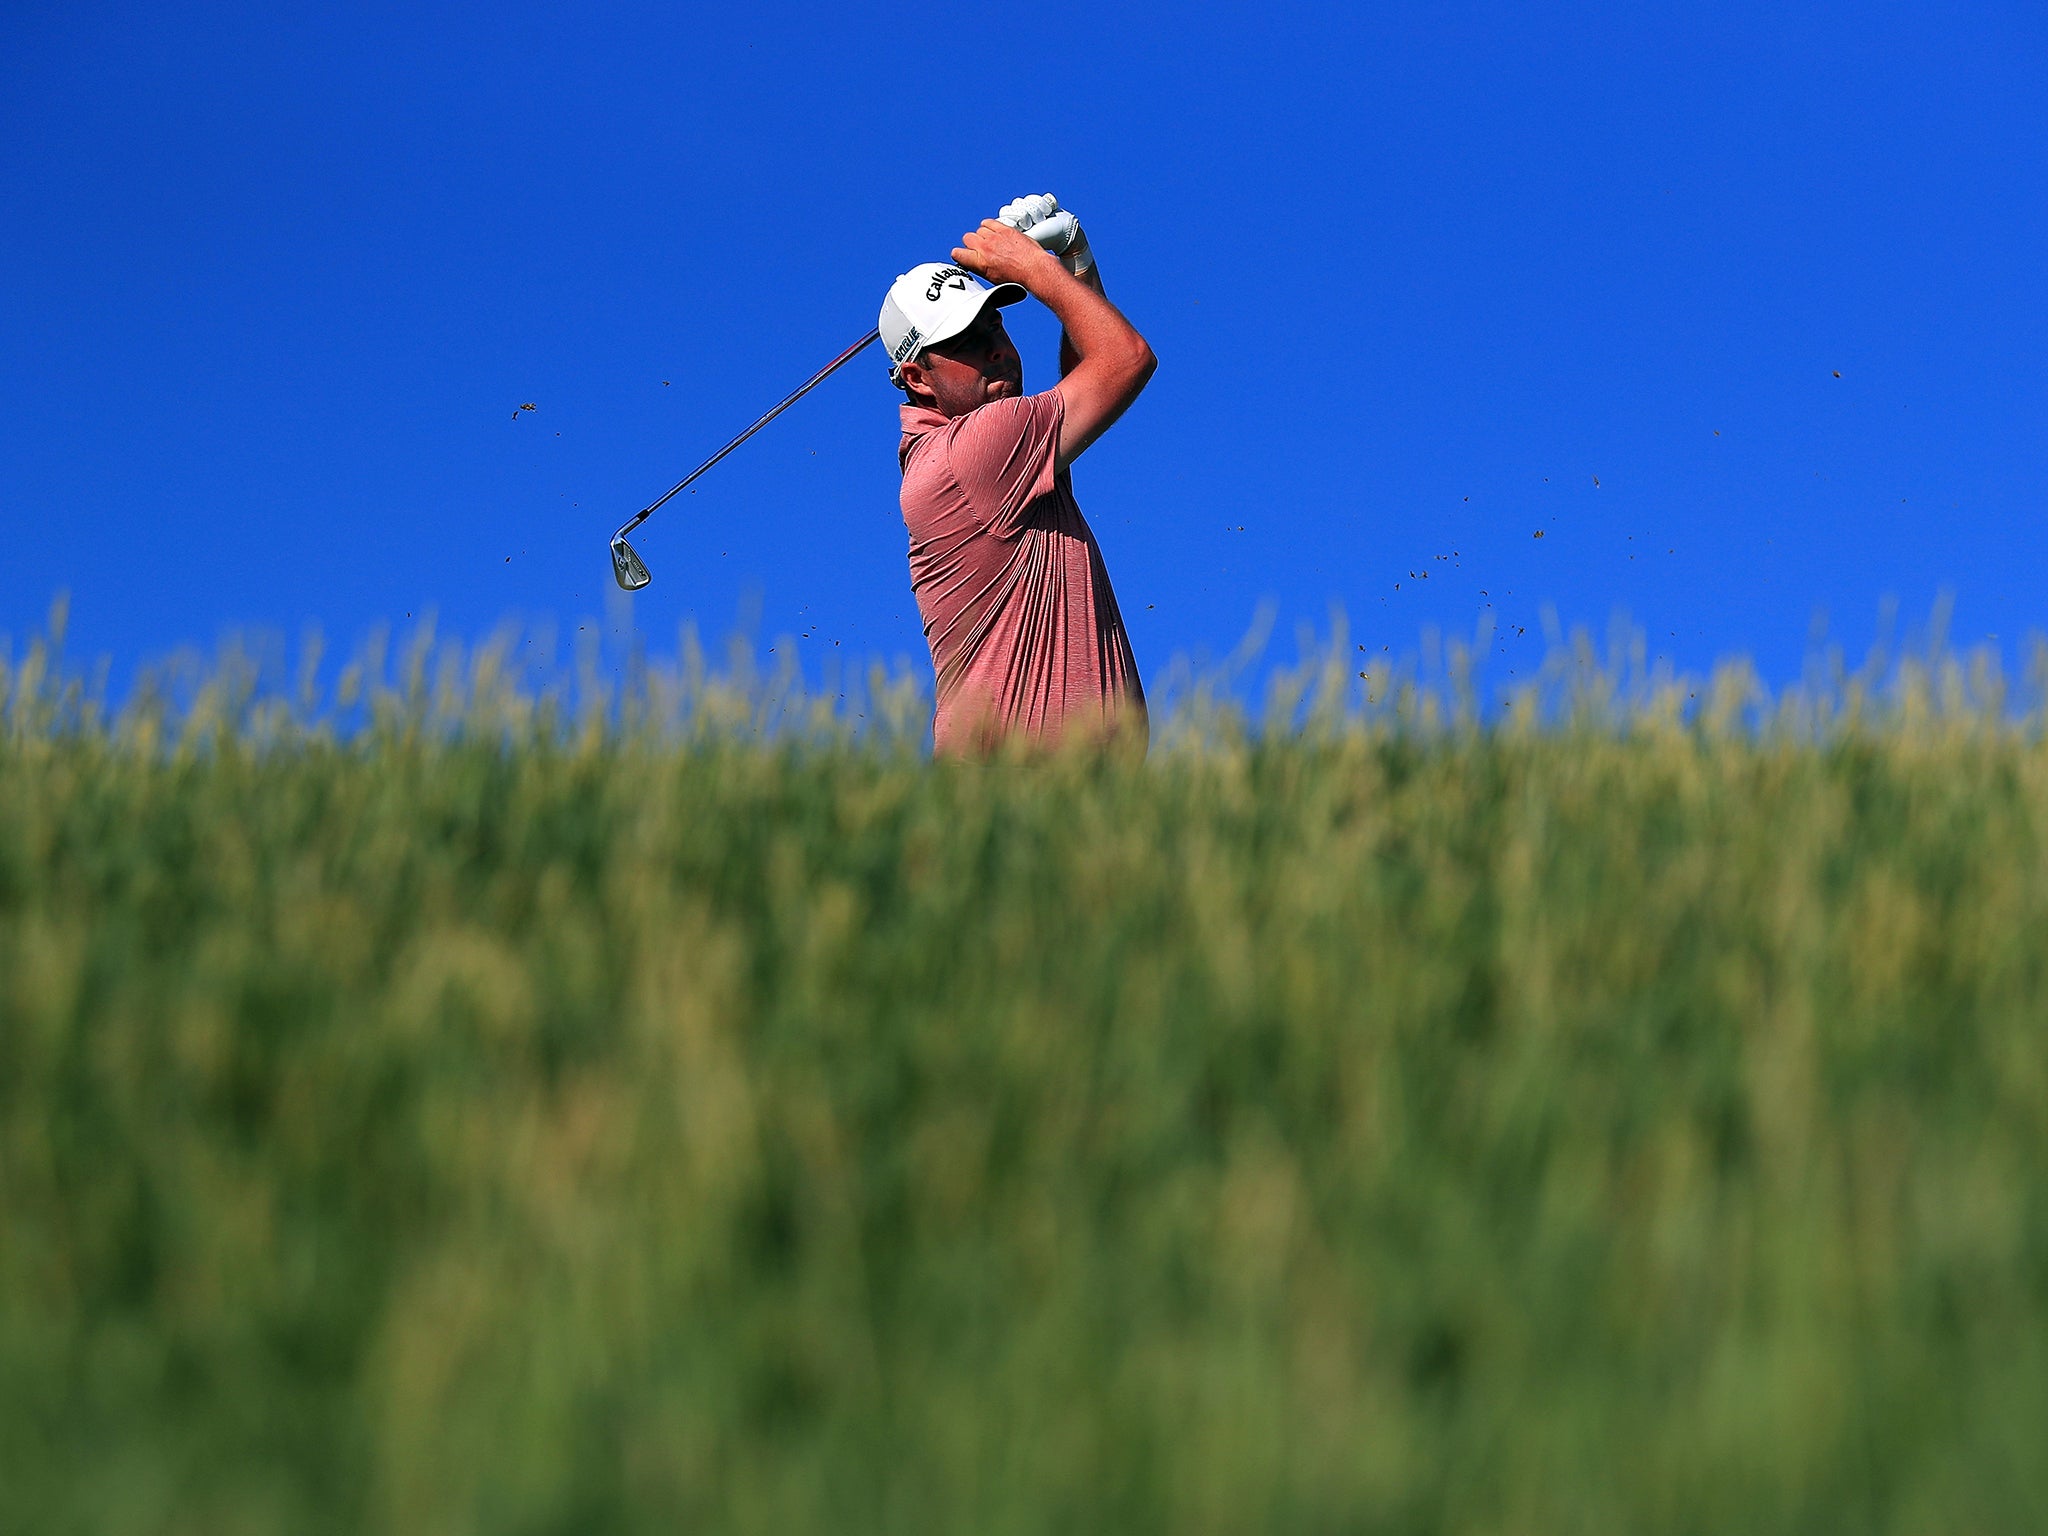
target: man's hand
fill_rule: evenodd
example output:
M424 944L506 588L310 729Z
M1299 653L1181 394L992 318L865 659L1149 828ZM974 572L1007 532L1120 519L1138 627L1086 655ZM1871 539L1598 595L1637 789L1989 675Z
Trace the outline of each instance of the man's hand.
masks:
M1050 215L1059 211L1057 199L1050 194L1037 194L1020 197L1005 205L997 215L998 220L1029 234L1035 225L1047 219Z
M1004 206L998 215L999 221L1025 232L1037 243L1059 256L1069 272L1079 276L1092 266L1092 254L1078 220L1072 212L1060 209L1057 199L1050 193L1021 197Z
M952 251L953 261L993 283L1015 282L1042 299L1041 287L1046 283L1048 272L1063 273L1064 269L1059 259L1022 232L1005 223L992 219L983 221L979 229L963 235L963 246Z

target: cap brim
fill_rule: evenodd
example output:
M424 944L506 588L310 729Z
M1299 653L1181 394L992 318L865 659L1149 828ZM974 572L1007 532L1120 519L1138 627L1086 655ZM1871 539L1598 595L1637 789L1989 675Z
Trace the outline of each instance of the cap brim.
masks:
M1028 291L1020 284L1006 282L995 285L983 291L980 302L962 315L957 325L922 339L920 348L938 345L962 333L977 320L982 312L992 305L1000 308L1015 304L1028 297Z

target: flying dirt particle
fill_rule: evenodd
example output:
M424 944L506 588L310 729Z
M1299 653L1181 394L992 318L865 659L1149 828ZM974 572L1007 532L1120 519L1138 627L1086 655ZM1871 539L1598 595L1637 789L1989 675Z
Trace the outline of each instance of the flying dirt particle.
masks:
M1596 474L1592 478L1592 482L1595 488L1600 488L1600 482Z
M1713 435L1718 436L1722 435L1720 431L1717 428L1713 433Z
M516 420L518 415L523 412L535 412L538 408L537 403L529 402L522 404L515 408L512 418Z
M1536 539L1542 539L1545 535L1544 530L1539 529L1539 530L1534 531L1533 536Z
M1362 680L1368 678L1368 673L1364 671L1360 671L1357 675Z
M1833 378L1839 379L1843 376L1839 370L1833 370Z
M1152 610L1156 608L1156 604L1147 604L1146 606L1148 611Z
M664 387L669 387L671 381L663 380L662 383Z

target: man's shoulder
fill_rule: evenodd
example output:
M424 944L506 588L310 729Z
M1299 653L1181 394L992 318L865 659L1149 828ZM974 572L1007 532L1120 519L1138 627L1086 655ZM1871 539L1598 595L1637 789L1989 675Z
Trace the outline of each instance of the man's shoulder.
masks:
M1033 433L1056 427L1064 406L1055 389L1036 395L1012 397L989 402L957 417L941 418L934 412L920 412L917 421L906 411L899 453L906 474L932 472L950 464L957 452L977 456L1015 446Z
M1064 404L1058 388L1035 394L1009 397L991 401L961 415L948 418L928 409L909 407L902 408L902 428L905 438L920 440L951 440L963 435L1020 430L1037 420L1062 413Z
M1043 394L1000 399L955 418L940 420L929 432L905 440L902 449L902 505L915 533L933 517L961 511L983 530L1007 537L1020 529L1030 507L1058 487L1057 447L1064 414L1063 396L1052 390Z
M944 444L949 454L1006 450L1031 437L1056 431L1063 414L1063 399L1055 389L1036 394L994 400L950 420L931 435Z
M947 424L963 431L987 431L994 432L1023 430L1040 420L1063 414L1064 400L1056 388L1034 394L1009 397L989 402Z

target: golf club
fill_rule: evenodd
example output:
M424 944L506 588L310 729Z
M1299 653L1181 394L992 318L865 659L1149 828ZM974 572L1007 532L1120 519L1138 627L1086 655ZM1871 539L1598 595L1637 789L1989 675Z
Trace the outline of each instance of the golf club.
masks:
M615 576L619 586L628 591L637 591L649 584L651 577L645 565L624 537L657 510L834 372L879 338L879 330L871 330L689 474L661 497L640 511L611 536L610 549Z

